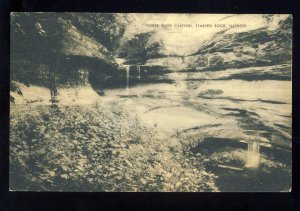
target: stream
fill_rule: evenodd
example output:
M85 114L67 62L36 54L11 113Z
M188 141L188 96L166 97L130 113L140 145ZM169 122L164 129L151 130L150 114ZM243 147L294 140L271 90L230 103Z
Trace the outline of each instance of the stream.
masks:
M196 156L204 156L205 163L207 170L218 176L217 183L221 191L289 191L291 186L291 81L285 80L257 80L249 81L237 79L214 79L213 72L168 72L164 74L157 74L149 75L143 66L133 67L129 65L125 67L126 75L126 88L105 90L104 102L118 99L130 113L134 114L144 124L156 130L158 134L168 136L176 133L181 138L187 140L191 138L191 152ZM226 74L230 73L229 69Z

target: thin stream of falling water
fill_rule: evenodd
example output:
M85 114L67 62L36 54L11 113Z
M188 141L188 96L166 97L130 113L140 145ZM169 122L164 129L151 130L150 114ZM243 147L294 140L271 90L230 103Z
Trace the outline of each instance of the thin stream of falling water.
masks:
M138 78L140 81L141 77L141 73L140 75L141 68L140 70L140 65L137 65L138 73Z
M212 56L208 55L207 59L207 63L206 67L209 67L210 65L210 57Z
M257 141L253 141L255 142L249 142L248 145L248 150L247 154L246 167L248 167L255 168L259 166L260 162L260 147Z
M129 95L129 85L130 71L130 65L126 65L128 66L125 66L126 70L126 85L127 95Z

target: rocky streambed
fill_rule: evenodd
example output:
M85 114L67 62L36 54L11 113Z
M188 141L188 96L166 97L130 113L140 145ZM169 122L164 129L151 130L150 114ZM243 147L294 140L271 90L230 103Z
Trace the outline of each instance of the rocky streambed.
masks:
M175 136L183 142L189 145L189 149L195 157L199 156L207 161L205 165L208 171L219 177L217 184L221 191L288 191L291 183L291 83L288 78L283 79L284 72L277 77L277 69L289 69L288 65L237 69L216 72L212 71L196 72L178 72L168 73L162 77L173 81L171 83L143 84L132 86L126 92L121 89L113 90L106 90L106 97L102 100L109 101L118 98L129 112L137 117L141 123L151 128L159 134L163 134L169 137ZM254 75L259 75L254 72L266 73L273 76L248 80L238 76L247 73ZM270 176L275 181L269 181Z

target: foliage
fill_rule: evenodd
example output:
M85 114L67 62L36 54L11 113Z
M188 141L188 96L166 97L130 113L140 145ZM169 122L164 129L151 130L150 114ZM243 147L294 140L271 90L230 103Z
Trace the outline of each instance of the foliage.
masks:
M11 18L11 78L16 81L43 86L49 86L49 77L53 72L57 77L59 83L63 84L70 83L75 84L79 81L78 69L82 68L97 74L116 70L115 64L112 57L112 51L118 47L119 41L123 34L125 29L125 24L119 23L115 14L69 13L12 13ZM81 55L70 55L66 54L66 48L74 48ZM103 55L103 58L92 58L89 49L92 49L94 54Z
M28 61L37 63L45 63L52 62L58 51L61 47L60 33L62 29L58 21L59 20L59 16L48 13L12 13L11 18L11 52L12 60L17 60L21 58Z
M287 19L283 20L282 19L279 23L279 27L277 35L278 35L278 44L284 46L285 44L287 48L291 49L292 47L292 34L293 24L292 15L289 15Z
M60 107L37 106L31 109L21 106L13 106L11 116L10 151L10 189L35 190L102 191L206 191L217 190L214 185L214 176L204 171L201 160L195 160L194 156L185 153L185 148L176 138L166 139L156 137L155 133L149 129L141 127L137 119L132 119L121 109L120 105L114 103L109 105L104 105Z
M77 27L81 32L96 39L96 40L102 44L109 50L113 52L119 47L120 40L124 33L126 28L124 23L119 20L117 14L107 13L72 13L68 17L71 21L73 25Z
M160 52L159 52L162 46L162 44L158 42L153 39L153 35L150 31L145 33L141 33L134 35L134 37L125 42L121 47L119 51L119 56L123 57L129 60L135 60L138 62L143 63L147 61L148 59L155 58L160 56Z

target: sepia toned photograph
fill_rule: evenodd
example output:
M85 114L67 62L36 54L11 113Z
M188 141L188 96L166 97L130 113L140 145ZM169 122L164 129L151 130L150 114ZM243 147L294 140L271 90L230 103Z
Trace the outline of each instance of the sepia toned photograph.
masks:
M11 12L10 17L10 102L9 181L10 191L64 191L87 192L290 192L292 181L292 60L293 16L288 14L187 14L165 13L93 13Z

